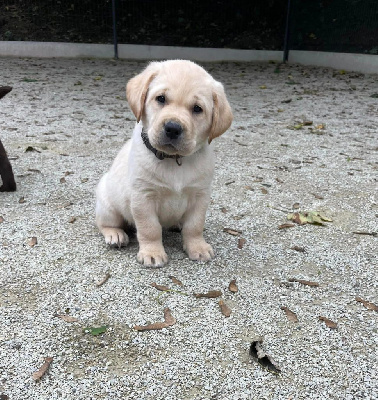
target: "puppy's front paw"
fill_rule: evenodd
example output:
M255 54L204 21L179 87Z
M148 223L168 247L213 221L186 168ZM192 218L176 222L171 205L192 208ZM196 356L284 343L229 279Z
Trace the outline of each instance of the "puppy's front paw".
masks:
M122 229L116 228L111 228L107 227L102 229L102 232L104 236L106 244L110 245L112 247L119 247L125 246L128 244L129 240L128 236Z
M144 246L140 248L137 256L137 260L142 264L149 267L161 267L165 265L168 261L168 257L165 251L163 246Z
M193 240L189 241L184 245L184 249L187 253L189 257L191 260L200 261L208 261L212 259L215 255L212 246L207 243L206 243L204 239L200 239L202 240Z

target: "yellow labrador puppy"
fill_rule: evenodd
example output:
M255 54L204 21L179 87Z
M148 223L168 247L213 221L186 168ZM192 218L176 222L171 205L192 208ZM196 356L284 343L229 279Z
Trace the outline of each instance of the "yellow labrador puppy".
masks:
M108 173L103 176L97 187L96 222L105 239L106 243L113 246L122 246L128 244L128 237L123 228L125 224L135 226L139 244L138 261L147 266L161 267L169 260L162 244L162 227L178 226L182 228L183 247L190 259L206 261L214 257L213 248L203 239L203 232L205 217L209 202L214 168L214 159L211 141L222 134L230 127L233 116L222 85L211 77L203 68L192 62L183 60L171 60L162 62L153 62L141 73L128 82L126 90L127 99L137 121L132 137L124 146L115 159Z

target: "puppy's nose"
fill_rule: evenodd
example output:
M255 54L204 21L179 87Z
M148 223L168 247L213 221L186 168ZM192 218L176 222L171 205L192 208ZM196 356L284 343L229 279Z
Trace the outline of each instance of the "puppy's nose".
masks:
M165 124L164 129L165 133L168 138L173 140L176 139L182 134L183 130L181 125L175 122L171 121L170 121Z

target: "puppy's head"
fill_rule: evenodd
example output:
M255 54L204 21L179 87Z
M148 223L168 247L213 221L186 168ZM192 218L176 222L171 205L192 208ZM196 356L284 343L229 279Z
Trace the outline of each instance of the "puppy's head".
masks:
M130 80L127 85L126 92L129 104L138 122L141 120L149 138L151 145L164 153L185 156L193 153L203 146L206 141L210 142L228 129L231 124L233 118L231 109L226 97L222 84L214 80L203 68L192 62L183 60L171 60L162 62L153 62L140 74Z

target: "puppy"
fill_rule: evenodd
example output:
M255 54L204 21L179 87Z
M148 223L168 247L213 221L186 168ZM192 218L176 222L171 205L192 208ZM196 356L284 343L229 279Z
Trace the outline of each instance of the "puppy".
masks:
M165 264L168 258L162 243L162 227L178 226L182 229L183 247L191 260L207 261L214 257L214 250L203 238L205 216L210 199L211 185L214 169L214 159L211 141L222 134L230 127L233 117L231 109L226 97L222 84L213 79L203 68L192 62L183 60L171 60L162 62L153 62L141 73L129 81L126 88L127 99L137 121L132 137L124 146L115 159L108 173L103 176L97 187L96 222L105 239L106 243L112 246L125 246L129 239L123 228L126 224L136 227L139 249L137 260L144 265L159 267Z
M2 181L2 186L0 186L0 192L11 191L16 191L16 185L12 168L1 140L0 141L0 174ZM12 87L8 86L2 86L0 89L0 99L12 90Z

